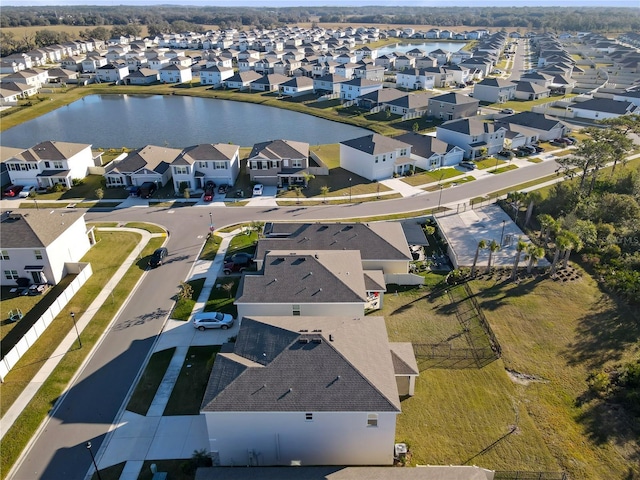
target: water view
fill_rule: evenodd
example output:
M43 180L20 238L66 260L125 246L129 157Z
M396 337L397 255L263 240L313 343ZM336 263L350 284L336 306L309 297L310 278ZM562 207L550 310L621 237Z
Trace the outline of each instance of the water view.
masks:
M417 48L426 52L427 55L437 49L443 49L454 53L462 48L467 44L464 42L442 42L426 41L422 43L400 43L393 45L391 45L378 49L378 54L379 56L388 54L394 52L401 53L405 53L410 50Z
M115 148L124 147L137 148L150 144L179 148L202 143L231 143L242 146L251 146L256 143L280 138L306 142L312 145L334 143L369 134L368 130L274 107L224 100L192 97L149 95L91 95L40 117L2 132L1 145L22 148L27 148L47 140L92 144L94 148Z

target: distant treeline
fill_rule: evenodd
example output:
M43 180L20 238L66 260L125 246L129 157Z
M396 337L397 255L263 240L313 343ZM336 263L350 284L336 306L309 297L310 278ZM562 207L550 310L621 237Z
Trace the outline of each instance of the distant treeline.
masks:
M270 28L301 23L319 23L381 25L428 25L446 28L461 27L517 28L556 32L568 31L613 32L640 31L640 8L585 7L581 8L557 7L401 7L295 7L273 8L213 7L141 6L80 6L20 7L4 6L0 12L0 28L41 26L45 28L32 37L16 38L3 32L0 47L3 55L72 40L65 32L55 33L45 27L56 25L87 26L80 36L106 39L123 34L138 34L145 25L150 35L189 31L201 32L212 24L222 29L235 28Z

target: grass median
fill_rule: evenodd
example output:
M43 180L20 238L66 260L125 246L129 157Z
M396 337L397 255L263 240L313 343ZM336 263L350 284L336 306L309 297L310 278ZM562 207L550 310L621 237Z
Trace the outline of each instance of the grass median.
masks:
M74 344L22 412L14 424L5 434L0 452L2 468L2 478L6 478L7 473L69 383L74 374L98 341L115 314L131 292L144 271L150 254L163 243L164 238L152 238L142 251L140 260L130 267L122 279L115 287L111 298L100 307L81 335L83 347L79 348ZM7 376L4 383L0 386L0 402L3 416L33 378L42 365L73 327L69 312L84 312L120 266L129 253L137 246L139 235L131 232L99 232L99 241L82 260L92 263L94 274L56 318L53 325L38 340L34 345L21 359Z

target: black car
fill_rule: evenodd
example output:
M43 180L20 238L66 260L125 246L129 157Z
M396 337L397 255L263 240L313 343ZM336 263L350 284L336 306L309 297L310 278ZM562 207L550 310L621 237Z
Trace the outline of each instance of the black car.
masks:
M496 154L504 158L510 159L514 156L513 152L512 152L508 150L503 150L499 152Z
M225 263L232 262L239 265L243 265L247 266L253 264L253 255L243 252L238 252L225 259Z
M168 254L168 249L162 247L155 250L149 261L149 268L153 268L157 267L161 265Z

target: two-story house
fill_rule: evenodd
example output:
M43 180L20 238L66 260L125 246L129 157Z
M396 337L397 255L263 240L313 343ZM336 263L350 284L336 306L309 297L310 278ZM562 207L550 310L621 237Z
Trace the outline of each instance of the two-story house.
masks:
M235 343L224 345L216 358L201 407L209 436L209 446L215 465L391 465L393 461L396 419L401 410L400 396L413 394L418 368L410 343L389 343L383 317L342 316L335 317L305 316L256 316L243 319Z
M186 83L192 81L192 71L190 66L183 66L172 63L159 70L160 81L164 83Z
M128 66L124 63L108 63L96 69L96 80L99 82L114 83L118 84L122 82L129 74Z
M219 144L201 144L185 148L175 159L171 164L173 182L175 191L180 191L182 184L187 184L191 190L203 189L208 181L212 181L217 185L234 185L240 170L239 147L235 145L218 143Z
M281 187L285 185L304 184L304 174L309 173L309 143L279 139L255 144L247 160L247 164L251 181L269 185L277 185Z
M87 227L84 218L85 212L80 210L50 209L25 209L2 213L0 221L0 257L2 261L2 277L0 277L0 286L15 286L18 278L27 278L32 284L56 284L66 276L69 270L69 264L79 262L94 242L93 235Z
M41 188L45 188L60 184L67 188L72 186L73 179L81 179L86 177L90 167L97 165L91 150L91 145L52 141L45 141L8 158L5 163L12 183L22 185L32 185Z
M479 100L459 93L449 93L433 97L429 101L428 116L445 120L450 120L474 116L477 114L479 106Z
M472 159L480 156L484 153L487 155L492 155L503 149L506 128L488 122L484 122L477 118L463 118L446 122L436 128L436 137L440 140L464 149L466 158Z
M410 156L411 148L409 144L378 134L372 134L365 136L341 142L340 147L340 166L345 169L369 180L379 180L391 178L394 173L403 174L406 165L411 163Z
M457 146L449 144L433 136L412 132L394 138L411 145L411 157L414 161L414 166L428 171L448 166L454 166L459 164L463 159L465 153L463 149Z
M340 98L346 100L353 100L359 97L383 88L382 82L377 82L361 78L355 78L340 84Z
M399 87L414 90L429 89L433 89L435 85L435 75L424 70L416 69L405 69L396 73L396 85Z
M234 76L234 72L233 68L214 65L206 67L200 70L200 83L203 85L210 85L217 88L223 85L225 80L226 80Z
M474 85L473 98L479 101L483 101L493 103L503 103L515 98L516 84L508 80L499 78L486 78Z
M515 132L521 132L530 139L536 136L532 141L550 141L564 136L569 129L566 124L555 118L544 114L532 112L523 112L508 116L495 120L496 125Z
M340 85L348 80L348 78L333 74L327 74L313 79L314 91L318 93L329 94L340 94L341 89Z

